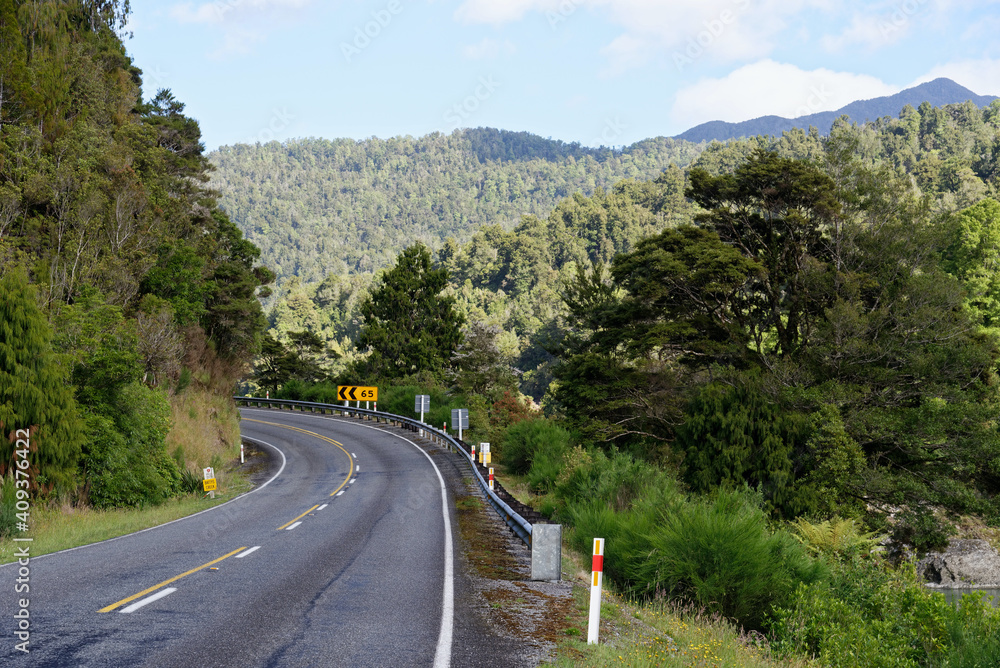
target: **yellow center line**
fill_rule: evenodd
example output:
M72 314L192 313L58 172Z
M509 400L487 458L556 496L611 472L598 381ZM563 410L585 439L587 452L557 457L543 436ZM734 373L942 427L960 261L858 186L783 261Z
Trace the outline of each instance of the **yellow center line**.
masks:
M246 549L246 545L208 563L171 578L115 603L99 610L98 613L105 613L110 612L125 604L144 596L182 578L211 566L224 560Z
M291 430L316 437L333 445L340 449L348 457L349 463L348 474L344 480L329 496L334 496L348 484L354 472L355 466L354 459L341 443L335 440L311 431L288 425L259 420L248 418L243 418L244 421L253 422ZM287 524L290 524L296 520L293 520Z
M286 523L279 527L278 526L278 530L284 529L295 522L319 507L319 504L317 504L312 507L298 516Z

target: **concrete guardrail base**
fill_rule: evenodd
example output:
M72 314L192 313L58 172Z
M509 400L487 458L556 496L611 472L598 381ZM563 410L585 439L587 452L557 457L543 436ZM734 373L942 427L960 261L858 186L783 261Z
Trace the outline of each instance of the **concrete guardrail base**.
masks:
M561 562L562 526L557 524L544 524L534 523L531 530L531 581L559 581L561 577Z

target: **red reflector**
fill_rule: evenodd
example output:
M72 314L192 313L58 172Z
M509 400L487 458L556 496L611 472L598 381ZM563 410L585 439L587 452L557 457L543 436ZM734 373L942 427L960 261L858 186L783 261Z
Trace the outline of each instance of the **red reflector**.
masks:
M593 555L593 561L592 570L595 572L603 572L603 563L604 559L603 555Z

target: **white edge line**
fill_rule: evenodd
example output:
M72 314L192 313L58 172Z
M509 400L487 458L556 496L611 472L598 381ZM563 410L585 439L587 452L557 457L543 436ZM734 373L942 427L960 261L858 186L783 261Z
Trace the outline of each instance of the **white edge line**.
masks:
M298 521L285 528L287 529L284 530L288 531L292 530L296 528L302 524L302 521Z
M239 554L234 558L240 559L245 557L254 552L260 549L261 546L255 546L246 550Z
M138 601L122 609L119 613L126 614L131 613L148 604L152 603L169 595L177 591L177 588L167 588Z
M317 508L317 511L325 509L325 508L329 505L325 503L323 504Z
M454 562L452 533L446 484L442 475L436 464L429 454L412 441L400 435L373 426L336 421L341 424L350 424L354 426L376 430L408 442L423 454L431 464L437 475L441 488L442 513L444 522L444 538L445 546L443 599L441 625L433 666L435 668L450 668L453 639L454 613Z
M240 500L264 488L280 476L286 466L287 460L284 453L277 447L262 440L240 436L247 440L265 445L277 451L282 459L282 464L273 477L258 487L224 503L202 511L158 525L127 534L88 544L41 555L31 558L35 560L83 549L119 540L193 518L202 514L217 510L229 504ZM0 569L17 564L17 560L9 563L0 565Z

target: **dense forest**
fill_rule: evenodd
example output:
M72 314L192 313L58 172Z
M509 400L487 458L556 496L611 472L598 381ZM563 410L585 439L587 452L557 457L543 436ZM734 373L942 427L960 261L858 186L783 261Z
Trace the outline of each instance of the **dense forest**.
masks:
M0 477L5 477L2 533L11 527L14 487L14 438L5 438L19 429L30 429L29 493L43 498L104 507L142 506L159 502L180 492L187 467L182 444L168 452L174 411L186 392L228 395L259 344L264 322L257 291L274 277L258 264L259 250L246 240L205 186L209 167L197 123L184 115L184 105L165 89L143 98L142 73L131 63L120 34L127 21L128 2L1 1L0 9L0 387ZM218 416L220 435L236 424L234 411Z
M546 215L558 201L575 193L588 194L626 178L651 179L671 164L688 164L701 150L697 145L662 138L644 141L623 149L594 149L519 133L481 128L419 138L403 137L359 141L314 139L225 147L209 156L216 168L210 184L220 191L220 204L241 227L248 239L262 248L262 261L276 272L279 286L293 276L308 283L319 282L329 274L369 273L388 265L404 247L418 241L435 248L450 236L464 242L477 228L490 223L512 228L523 214Z

